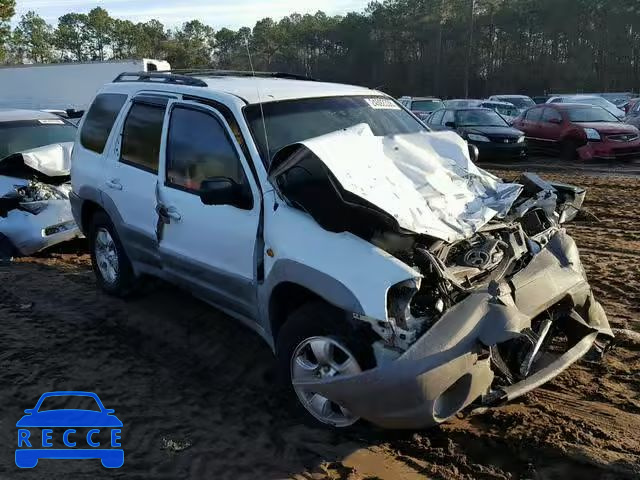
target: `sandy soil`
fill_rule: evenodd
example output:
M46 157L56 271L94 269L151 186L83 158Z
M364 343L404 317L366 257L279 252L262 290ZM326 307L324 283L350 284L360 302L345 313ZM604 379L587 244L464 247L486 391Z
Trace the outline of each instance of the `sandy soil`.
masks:
M83 244L75 244L54 252L0 266L0 314L3 330L0 340L0 406L0 478L35 478L274 479L278 478L367 480L380 479L610 479L640 479L640 344L618 343L599 364L582 361L547 385L513 403L489 410L467 412L439 428L417 432L389 432L364 425L346 433L304 426L273 387L273 356L257 336L186 294L166 285L150 285L147 292L128 302L114 300L97 291ZM587 209L601 220L575 223L569 228L577 240L593 286L615 326L640 331L640 179L578 177L556 174L551 177L588 187ZM17 421L25 408L32 408L42 392L54 390L85 390L97 392L107 408L113 408L123 423L124 467L108 472L95 461L42 460L34 471L18 470L13 463Z

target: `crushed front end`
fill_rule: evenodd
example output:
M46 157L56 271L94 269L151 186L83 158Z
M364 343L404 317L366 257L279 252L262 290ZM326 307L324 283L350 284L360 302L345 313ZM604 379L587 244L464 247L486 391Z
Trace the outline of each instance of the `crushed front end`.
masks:
M585 191L568 185L547 183L535 175L525 174L518 181L523 187L522 192L505 217L487 223L469 238L448 242L423 235L399 235L390 231L375 235L369 240L414 268L422 277L393 286L388 293L388 319L376 319L354 314L353 322L370 326L378 366L357 375L320 379L296 385L314 391L345 407L354 414L381 426L391 428L421 428L441 423L472 403L487 405L513 399L528 392L553 378L592 349L601 350L613 336L602 306L595 300L580 260L577 246L561 225L576 216L584 199Z

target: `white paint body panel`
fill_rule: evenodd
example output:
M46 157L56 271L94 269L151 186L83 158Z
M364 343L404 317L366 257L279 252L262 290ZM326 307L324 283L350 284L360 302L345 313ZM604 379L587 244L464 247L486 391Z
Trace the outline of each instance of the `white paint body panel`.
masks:
M349 233L331 233L321 228L311 216L280 201L278 208L274 211L275 192L271 191L265 194L265 248L274 250L274 258L265 255L265 274L267 278L276 262L283 260L292 260L327 275L341 283L354 295L361 305L365 314L374 318L387 319L386 294L390 287L405 280L422 277L419 273L386 252L363 240Z
M470 161L466 142L453 132L420 133L390 137L375 137L367 125L359 125L354 127L301 142L317 155L336 177L343 188L374 204L392 215L404 229L449 241L458 240L469 237L493 218L505 214L522 191L521 185L503 183L498 178L476 166Z

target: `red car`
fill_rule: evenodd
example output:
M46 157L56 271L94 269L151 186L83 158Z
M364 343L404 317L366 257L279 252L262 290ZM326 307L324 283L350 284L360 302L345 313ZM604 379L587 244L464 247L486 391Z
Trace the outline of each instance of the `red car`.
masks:
M613 115L601 107L584 104L544 104L526 110L514 121L513 126L525 133L529 147L560 152L564 158L572 160L576 159L585 160L597 159L616 160L625 160L640 159L640 131L634 126L622 123Z

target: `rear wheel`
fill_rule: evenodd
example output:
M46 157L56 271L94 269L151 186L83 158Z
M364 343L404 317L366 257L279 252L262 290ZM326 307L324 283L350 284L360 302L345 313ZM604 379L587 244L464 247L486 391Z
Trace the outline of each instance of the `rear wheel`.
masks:
M306 418L314 422L339 428L348 427L356 423L360 419L346 408L316 392L310 387L296 385L296 383L359 373L376 365L371 346L359 340L341 310L322 302L314 302L304 305L291 315L279 333L276 348L280 376L286 383L291 398Z
M98 285L106 292L112 295L123 297L129 294L133 290L135 279L132 267L111 220L104 212L97 212L93 218L89 234L92 263Z

